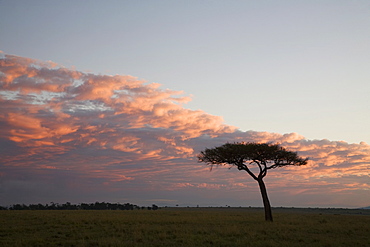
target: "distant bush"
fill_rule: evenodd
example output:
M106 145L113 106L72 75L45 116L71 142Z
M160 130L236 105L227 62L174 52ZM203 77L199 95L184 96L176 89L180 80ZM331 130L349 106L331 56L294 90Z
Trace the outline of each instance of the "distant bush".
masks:
M9 207L1 207L0 205L0 210L129 210L140 209L144 209L147 207L140 207L136 205L129 203L119 204L121 203L112 203L102 202L88 203L72 204L68 202L61 204L51 202L51 204L31 204L27 205L23 204L15 204ZM146 209L150 210L156 210L160 208L154 204Z

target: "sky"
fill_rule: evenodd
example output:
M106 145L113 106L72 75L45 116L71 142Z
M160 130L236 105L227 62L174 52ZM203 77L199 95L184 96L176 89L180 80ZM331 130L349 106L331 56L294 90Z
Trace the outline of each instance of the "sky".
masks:
M370 102L368 98L370 91L370 1L162 1L40 1L0 0L0 189L0 204L66 202L80 203L100 201L130 203L141 205L220 206L262 206L257 183L245 173L228 167L217 167L211 170L205 165L197 162L196 156L201 150L228 142L245 141L278 143L302 156L311 158L307 166L271 169L265 179L272 206L323 207L364 207L370 205Z

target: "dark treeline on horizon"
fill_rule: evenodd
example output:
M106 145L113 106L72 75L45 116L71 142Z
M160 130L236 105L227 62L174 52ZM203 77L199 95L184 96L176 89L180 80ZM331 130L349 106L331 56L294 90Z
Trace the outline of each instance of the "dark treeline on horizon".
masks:
M0 210L130 210L139 209L156 210L160 208L154 204L151 206L145 207L143 206L141 207L133 204L127 203L122 204L118 203L97 202L93 203L88 203L72 204L68 202L61 204L51 202L51 204L44 204L46 205L40 203L36 204L31 204L27 205L23 204L15 204L11 206L7 207L0 206Z

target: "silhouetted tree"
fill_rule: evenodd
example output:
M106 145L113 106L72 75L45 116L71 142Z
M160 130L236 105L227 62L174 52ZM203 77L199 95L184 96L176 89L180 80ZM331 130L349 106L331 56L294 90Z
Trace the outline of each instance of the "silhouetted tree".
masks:
M254 179L258 182L263 201L265 212L265 221L273 221L270 202L269 201L265 184L263 179L266 175L268 170L280 167L289 166L297 166L306 165L308 158L305 159L298 156L297 153L289 151L277 144L261 143L246 143L243 142L239 143L227 143L218 147L209 149L207 148L198 155L198 161L206 163L212 167L214 165L222 165L229 164L237 167L238 170L244 170ZM257 172L250 170L253 166L257 167Z

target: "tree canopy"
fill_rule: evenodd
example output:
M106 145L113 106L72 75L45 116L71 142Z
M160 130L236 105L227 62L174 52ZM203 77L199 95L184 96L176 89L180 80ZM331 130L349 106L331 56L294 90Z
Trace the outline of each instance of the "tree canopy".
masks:
M223 165L227 164L234 165L240 170L245 170L256 180L267 175L267 170L285 166L297 166L306 165L308 158L305 159L298 156L296 152L289 151L277 144L261 143L247 143L241 142L239 143L227 143L221 146L209 149L208 147L198 155L198 161L213 165ZM249 165L251 165L254 164L258 166L260 171L258 175L251 172Z

